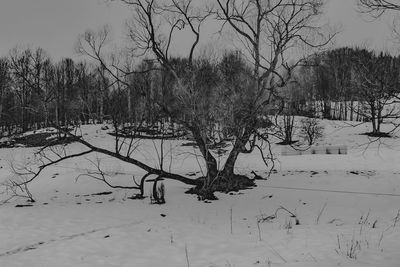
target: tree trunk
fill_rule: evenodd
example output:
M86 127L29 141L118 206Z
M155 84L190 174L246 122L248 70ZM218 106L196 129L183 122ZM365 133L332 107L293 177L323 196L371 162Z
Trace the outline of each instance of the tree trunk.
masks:
M327 101L323 100L323 117L326 119L331 119L331 112L330 103L327 103Z
M127 89L127 98L128 114L128 120L130 126L132 123L132 112L131 95L131 89L129 86Z
M44 106L44 110L45 120L44 124L46 124L43 126L48 127L49 125L49 116L48 105L45 101Z
M382 118L382 107L379 102L378 106L377 117L377 133L380 133L380 127L383 121Z
M58 129L60 125L59 122L59 102L58 98L57 98L55 110L55 115L56 125Z
M352 100L351 99L350 106L351 104L350 109L350 121L353 121L354 107L354 101Z
M205 186L209 186L210 185L212 180L216 178L218 174L218 165L216 160L207 147L206 140L202 137L200 129L196 126L191 126L193 127L189 127L189 129L192 133L195 140L204 159L205 159L207 171Z
M222 172L222 176L226 179L233 179L234 175L234 169L238 156L242 151L249 139L251 135L251 128L249 127L244 130L244 131L243 135L237 139L225 163L224 168Z
M101 91L99 95L99 112L98 119L99 117L99 122L96 123L103 123L104 111L104 106L103 91Z
M222 176L226 179L232 179L234 175L234 170L235 164L237 160L238 156L240 152L240 147L235 144L238 142L236 142L227 159L225 163L224 168L222 172Z
M373 103L370 103L371 115L371 120L373 128L373 133L376 134L377 132L376 115L375 103L371 102Z

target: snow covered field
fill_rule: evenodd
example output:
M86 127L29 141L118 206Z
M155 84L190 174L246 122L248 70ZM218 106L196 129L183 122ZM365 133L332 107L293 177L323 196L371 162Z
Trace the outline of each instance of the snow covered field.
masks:
M367 131L368 125L351 127L344 123L324 121L326 128L326 136L319 145L347 145L349 154L345 155L323 155L279 156L282 147L277 146L272 149L278 154L277 171L266 181L257 181L257 188L231 194L217 194L219 200L211 203L199 202L195 196L183 194L189 187L181 183L165 181L167 203L163 205L150 205L149 197L143 200L132 200L128 198L133 192L111 189L99 182L82 176L76 183L75 178L87 168L93 168L89 161L81 158L63 162L46 170L30 187L37 201L32 207L15 208L15 204L26 204L25 200L17 199L0 206L0 266L97 266L151 267L156 266L189 267L311 266L400 266L400 149L400 140L396 138L388 139L365 146L369 138L359 134ZM183 174L200 171L192 148L180 145L186 141L172 141L165 145L173 151L171 169ZM7 168L9 160L23 161L32 158L33 148L0 149L0 180L6 179L10 174ZM115 173L114 181L131 181L131 177L142 174L133 167L98 154L109 172ZM263 177L267 171L257 153L240 158L236 172L251 176L253 170ZM100 129L101 125L84 128L89 134L84 137L97 144L112 147L113 138ZM157 159L152 140L143 140L140 157L156 164ZM281 206L296 214L299 224L285 210L280 210L275 219L257 223L258 219L271 215ZM73 144L70 149L77 152L81 149L79 145ZM102 192L112 192L111 194L95 195Z

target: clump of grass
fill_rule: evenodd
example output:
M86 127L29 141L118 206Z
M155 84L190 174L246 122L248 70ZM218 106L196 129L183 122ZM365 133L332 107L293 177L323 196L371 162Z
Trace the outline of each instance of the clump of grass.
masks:
M346 240L344 236L338 234L337 237L338 248L336 249L336 253L344 255L349 258L355 260L357 259L358 255L361 251L362 247L361 245L362 243L360 239L356 237L356 236L353 232L353 236L350 240Z
M291 229L293 228L292 220L286 218L285 223L283 226L283 228L287 230L287 234L289 234Z

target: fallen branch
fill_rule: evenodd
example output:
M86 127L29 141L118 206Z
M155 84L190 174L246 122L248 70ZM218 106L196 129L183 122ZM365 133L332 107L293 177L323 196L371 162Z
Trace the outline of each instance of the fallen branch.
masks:
M275 210L274 214L270 215L267 216L267 215L262 214L258 217L258 221L261 222L270 222L275 219L277 218L279 210L280 211L284 211L290 215L290 217L295 218L296 225L299 225L300 223L300 222L296 214L295 214L284 207L282 206L281 206Z

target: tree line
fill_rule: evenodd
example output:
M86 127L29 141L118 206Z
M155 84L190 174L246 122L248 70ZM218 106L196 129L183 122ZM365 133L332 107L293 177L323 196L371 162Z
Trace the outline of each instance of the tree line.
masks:
M145 122L151 124L174 113L183 120L190 116L191 111L180 108L173 96L175 88L175 79L170 73L152 60L146 59L141 60L130 74L116 80L100 64L84 61L77 62L69 58L62 59L55 63L42 48L33 49L29 48L23 49L14 48L7 57L0 58L0 125L3 133L17 133L49 126L65 126L80 123L84 124L102 122L104 119L120 123L136 123ZM223 95L228 94L232 97L240 98L237 94L245 95L244 85L250 70L239 52L226 52L220 60L202 59L195 59L191 70L187 68L189 63L187 59L176 57L171 60L171 64L178 69L179 75L185 77L201 89L186 96L188 101L193 103L192 108L205 111L216 104ZM223 106L218 106L219 112L223 112ZM166 106L170 107L168 111L164 110Z
M107 88L108 84L99 67L84 61L76 62L68 57L57 62L53 62L46 52L40 48L35 49L27 48L15 48L9 52L9 56L0 59L0 124L3 134L10 134L53 125L62 126L71 124L75 121L86 123L96 118L101 119L103 114L108 112L105 99L109 97Z
M285 114L324 118L334 120L361 121L372 123L372 134L380 134L381 130L380 126L385 121L391 123L400 117L400 111L396 105L399 99L400 87L400 57L383 52L378 52L364 48L354 47L341 47L310 55L294 75L295 83L285 90L288 103Z
M172 107L180 106L173 103L174 79L168 71L164 70L154 61L147 59L142 59L129 74L124 76L124 85L114 80L102 65L83 61L76 62L68 57L54 63L43 49L22 49L14 48L8 56L0 59L0 124L3 134L24 131L52 125L61 126L76 123L88 123L101 122L105 119L113 119L123 123L139 123L145 121L150 124L162 118L167 119L174 112L179 113L183 121L191 112L184 112L187 107L173 111ZM265 111L265 115L281 114L286 115L301 115L311 117L322 117L328 119L373 122L373 132L379 133L382 121L399 117L398 110L387 107L398 100L400 72L400 58L383 52L378 53L362 48L343 47L311 55L294 73L290 83L286 85L276 97L274 106ZM221 98L227 95L232 99L236 98L245 100L239 104L243 105L248 97L245 86L251 76L251 68L239 51L226 51L218 60L205 57L195 60L195 66L188 72L188 59L175 57L170 63L179 69L179 75L187 76L202 89L186 97L204 111L212 107L214 114L214 121L204 118L209 123L218 123L218 117L226 118L217 112L231 112L224 109ZM163 110L163 106L168 106L171 110ZM161 105L167 101L169 105Z

